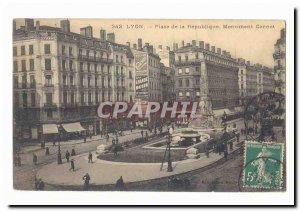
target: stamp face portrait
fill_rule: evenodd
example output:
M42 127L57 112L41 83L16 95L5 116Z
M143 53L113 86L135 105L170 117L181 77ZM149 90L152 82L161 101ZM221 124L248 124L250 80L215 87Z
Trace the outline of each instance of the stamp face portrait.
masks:
M275 143L264 143L246 142L245 147L245 157L243 177L243 183L244 187L258 188L267 189L281 189L283 182L283 162L282 164L283 158L283 144Z

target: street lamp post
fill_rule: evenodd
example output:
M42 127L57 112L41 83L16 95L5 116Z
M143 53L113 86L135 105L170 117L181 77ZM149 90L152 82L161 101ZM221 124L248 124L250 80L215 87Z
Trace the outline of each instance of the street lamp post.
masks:
M62 164L61 151L60 146L61 138L62 128L63 127L59 126L58 130L59 134L58 132L59 137L58 146L58 153L57 162L58 164Z
M171 128L169 128L169 133L167 142L168 152L168 166L167 170L168 172L172 172L173 170L172 166L171 153L171 149L170 151L171 145L170 147L171 143L171 136L173 132L173 129Z

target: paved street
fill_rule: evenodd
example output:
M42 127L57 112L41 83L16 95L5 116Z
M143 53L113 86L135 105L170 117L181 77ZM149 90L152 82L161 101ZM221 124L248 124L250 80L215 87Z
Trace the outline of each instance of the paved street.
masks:
M18 167L14 166L14 187L17 189L32 190L34 186L34 178L37 172L43 165L55 162L57 158L58 146L52 146L51 142L45 145L49 147L50 155L45 156L45 149L41 149L39 144L31 146L27 146L21 150L21 154L22 166ZM71 153L73 146L77 155L81 154L86 153L90 151L95 151L97 146L101 144L111 144L112 136L110 134L110 142L107 143L106 139L100 137L100 136L94 136L91 141L88 137L86 143L83 143L83 140L75 140L61 143L61 151L63 160L65 160L65 153L67 149ZM119 136L119 143L121 143L135 139L141 136L141 130L137 129L132 131L126 131L124 136ZM38 162L36 166L33 165L32 156L34 152L38 158ZM166 131L166 127L164 127L164 131Z
M74 173L69 171L69 164L65 164L58 166L56 163L58 146L52 146L52 143L47 144L50 150L50 155L46 156L45 154L45 150L40 149L40 145L23 147L21 156L22 160L22 167L14 167L14 185L15 189L30 190L34 189L34 177L40 169L49 169L43 173L54 175L56 180L60 178L62 183L64 183L64 175L71 175L72 181L76 181L77 185L82 185L82 176L86 171L85 167L89 167L92 165L107 165L111 167L110 162L98 160L93 164L88 164L86 153L95 151L96 147L101 144L107 144L105 139L98 136L94 136L91 141L88 137L86 144L81 140L77 140L61 143L61 150L64 164L65 162L64 155L66 150L72 151L71 150L73 146L77 154L75 164L79 170ZM154 173L158 171L159 165L156 164L145 167L149 172L145 174L145 169L139 169L140 165L134 166L130 166L130 171L127 171L129 167L119 163L119 165L114 165L118 171L124 173L116 173L112 168L112 172L102 170L107 168L102 166L95 171L95 175L101 175L100 184L113 184L120 175L132 174L134 172L140 172L134 175L138 180L145 180L157 177ZM230 169L238 168L235 164L240 162L242 158L238 159L231 159L217 168L210 169L209 172L215 176L207 178L210 180L214 178L219 181L218 175L222 175L226 172L234 176ZM199 180L200 177L203 178L204 173L195 173L195 174L188 176L194 184L195 190L201 191L208 187L206 183L212 183L203 179ZM182 173L194 169L195 163L188 161L173 163L175 167L174 173ZM139 129L132 132L126 131L125 136L119 137L119 142L122 143L142 136ZM216 160L221 157L212 154L210 160L205 161L205 157L201 158L201 165L196 165L198 168L208 163ZM38 164L34 167L32 160L32 155L33 151L38 157ZM244 126L242 119L236 122L238 130ZM157 186L153 182L153 186L149 184L149 190L155 189L155 186L159 189L165 186ZM56 189L56 187L46 186L46 189L51 190ZM276 134L280 135L280 130L276 128ZM139 189L137 186L131 185L133 189ZM169 174L165 172L162 176L169 176ZM137 171L132 171L132 170L137 167ZM98 176L91 176L95 179ZM94 154L94 160L97 158ZM145 175L150 178L144 178ZM49 168L52 164L53 168ZM73 178L74 174L77 178ZM233 191L236 187L232 187ZM246 138L242 136L241 139ZM127 182L130 182L130 178ZM183 166L183 164L188 164Z

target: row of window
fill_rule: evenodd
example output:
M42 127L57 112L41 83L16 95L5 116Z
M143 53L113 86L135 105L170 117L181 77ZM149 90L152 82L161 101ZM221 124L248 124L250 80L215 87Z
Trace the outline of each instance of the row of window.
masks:
M186 67L185 69L184 67L184 72L187 74L191 73L190 72L190 68ZM197 72L201 72L200 71L201 66L197 66L196 68L195 66L195 71ZM183 69L182 68L178 68L178 74L182 74L183 73Z
M188 91L186 92L185 93L185 97L190 97L191 93ZM178 96L180 97L183 97L183 92L178 92ZM200 92L196 92L196 97L200 97Z
M33 55L34 53L34 46L32 45L28 45L28 50L26 50L26 46L24 45L23 44L20 48L20 54L21 56L28 55ZM50 44L44 44L44 53L47 54L51 54L51 48ZM17 56L19 55L18 52L18 48L19 47L15 46L13 48L13 56Z
M190 87L190 79L185 79L185 87ZM183 79L178 79L178 85L179 87L183 87ZM200 85L200 79L195 79L195 83L196 85ZM193 80L192 78L191 80Z
M34 71L35 69L35 60L33 59L29 59L29 71ZM21 60L21 71L25 72L26 70L27 72L27 65L26 60ZM19 63L16 59L13 64L13 68L14 72L18 72L19 70Z

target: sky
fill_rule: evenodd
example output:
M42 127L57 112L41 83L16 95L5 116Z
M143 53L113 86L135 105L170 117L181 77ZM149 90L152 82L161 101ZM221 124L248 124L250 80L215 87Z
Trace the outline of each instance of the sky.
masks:
M253 63L260 63L269 67L274 67L273 55L274 51L274 45L276 41L280 36L280 30L285 27L284 21L276 20L193 20L186 19L182 20L152 19L79 19L70 19L71 31L79 33L81 28L89 25L93 27L93 36L100 38L100 29L104 29L108 32L114 32L116 36L116 43L127 44L125 42L136 43L138 38L143 38L143 43L148 42L156 48L160 45L164 47L169 46L173 49L173 42L178 43L180 48L181 42L183 40L187 43L192 43L192 40L197 40L197 44L201 40L223 50L229 51L234 58L243 58ZM40 21L40 25L60 26L60 19L34 19ZM16 19L17 27L24 25L24 19ZM231 26L231 28L226 27L224 26Z

